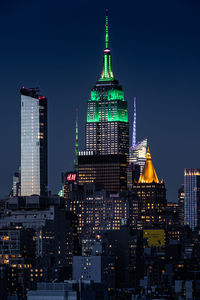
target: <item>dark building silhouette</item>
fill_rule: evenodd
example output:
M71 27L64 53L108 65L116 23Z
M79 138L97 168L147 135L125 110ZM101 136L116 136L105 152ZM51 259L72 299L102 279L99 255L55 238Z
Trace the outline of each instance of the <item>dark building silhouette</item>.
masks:
M19 281L29 288L35 288L37 282L43 281L64 280L71 278L72 274L72 259L73 255L79 255L80 251L77 228L78 228L78 218L71 212L65 210L65 199L57 197L50 197L28 196L26 197L10 197L5 203L4 213L1 217L0 222L0 238L2 235L2 241L0 244L0 265L7 264L9 272L15 271L16 275L11 275L20 278ZM21 289L21 285L16 280L15 290L19 288L24 297L26 294L26 289ZM19 245L24 245L24 253L20 250ZM32 236L28 239L28 232L32 232Z
M89 183L93 183L102 184L105 190L112 191L121 191L127 189L127 159L125 155L116 154L106 155L97 155L87 151L83 152L80 152L80 155L78 157L78 184L83 185Z
M16 292L18 297L23 297L26 293L26 288L31 288L31 282L28 280L29 276L29 272L31 268L35 263L36 259L35 255L36 249L35 231L32 229L26 229L18 227L11 226L10 228L2 229L0 231L0 264L1 268L4 268L4 272L8 275L6 279L7 295L14 296Z
M139 179L140 175L140 165L133 163L129 163L128 167L127 168L127 188L130 190L134 189L133 188L133 183L137 183Z

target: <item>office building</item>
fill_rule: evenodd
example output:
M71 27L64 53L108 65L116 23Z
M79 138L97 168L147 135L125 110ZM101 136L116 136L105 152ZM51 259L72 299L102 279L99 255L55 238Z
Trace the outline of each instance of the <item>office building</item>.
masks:
M114 288L115 284L114 280L115 276L115 264L114 257L107 256L101 255L94 255L90 256L74 256L73 259L73 280L91 280L95 283L102 283L105 288Z
M114 154L125 154L128 158L129 146L129 128L127 106L127 102L124 98L124 92L113 74L111 62L111 52L109 48L108 19L108 12L106 12L105 39L105 47L103 55L103 69L100 78L92 89L91 92L91 97L88 101L87 106L86 138L86 151L98 151L98 153L103 155Z
M12 192L12 196L20 196L21 194L21 189L20 176L20 172L15 172L13 176L13 181Z
M139 255L142 255L143 249L143 245L140 245L140 241L142 238L142 231L135 230L135 231L130 230L130 226L121 226L120 230L116 230L106 231L103 235L104 248L105 248L104 252L108 255L115 257L115 274L116 286L119 288L136 288L137 284L137 280L140 276L142 269L142 262ZM124 297L124 299L128 299L128 297Z
M187 225L193 230L200 225L200 169L185 169L184 172L184 224Z
M136 145L130 147L129 152L129 163L133 163L140 166L140 172L141 174L145 165L146 160L147 146L147 138L144 139L136 144Z
M139 179L140 175L140 166L134 163L129 163L129 164L127 168L127 188L130 190L132 190L133 187L133 183L137 183Z
M74 214L78 216L79 225L78 226L78 231L82 238L93 238L105 231L112 230L119 230L121 226L128 223L129 213L129 202L133 202L136 196L135 193L126 191L120 192L110 192L105 190L101 185L93 184L86 184L83 186L77 186L76 189L71 192L69 201L70 205L70 209Z
M151 155L148 147L146 158L146 162L142 173L137 184L133 184L133 188L136 192L138 196L139 202L139 209L138 228L139 229L146 227L162 224L164 224L166 220L164 214L167 206L166 195L166 191L165 186L163 180L159 181L151 159Z
M127 189L127 168L129 148L129 126L128 119L127 102L124 98L124 93L122 88L118 81L115 78L113 74L111 62L111 52L109 48L108 17L108 12L106 9L105 42L105 47L103 57L103 69L99 79L91 91L91 96L87 103L86 139L85 142L85 151L79 152L78 163L78 184L93 183L103 184L105 189L111 191L119 191Z
M37 262L41 268L36 264L32 268L30 276L30 281L34 283L40 280L69 279L70 275L72 272L72 256L79 253L79 245L77 229L78 227L78 219L73 213L65 210L65 200L57 196L53 197L28 196L26 197L12 197L8 199L7 208L2 216L0 220L0 229L6 229L12 226L15 228L30 229L35 231L34 238L36 245L34 252ZM38 273L39 269L43 269L43 271ZM68 271L62 273L63 269Z
M91 151L83 151L79 152L78 161L78 184L83 185L87 183L93 183L102 184L105 190L112 191L121 191L127 189L127 160L125 155L119 154L102 155L96 154Z
M48 161L47 150L48 146L47 135L47 98L38 94L39 90L34 88L26 89L23 86L20 91L21 93L21 196L29 196L34 194L39 195L46 195L48 191Z
M0 266L5 267L7 275L7 295L12 296L17 295L19 298L24 296L25 289L31 287L31 284L28 279L28 274L30 269L35 263L35 252L36 248L35 235L35 231L31 229L24 229L17 226L15 227L14 226L0 230Z
M86 250L82 252L82 256L73 256L73 280L91 280L95 283L101 283L105 289L115 289L115 257L111 256L106 253L103 241L99 239L99 235L96 240L83 240L83 244L85 249Z
M77 184L77 173L75 172L62 172L62 198L63 196L66 200L67 199L69 199L70 195L70 193L73 189L73 185L76 184ZM66 201L66 207L68 202L67 201L67 200Z
M166 219L166 224L170 225L174 225L178 226L180 224L179 221L179 206L177 202L167 202L167 205L165 213Z

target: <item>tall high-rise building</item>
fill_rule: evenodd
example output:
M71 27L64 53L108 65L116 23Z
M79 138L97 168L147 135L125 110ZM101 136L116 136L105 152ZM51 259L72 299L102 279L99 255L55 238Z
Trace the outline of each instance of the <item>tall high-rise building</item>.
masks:
M138 205L139 213L137 217L137 227L138 229L146 227L151 227L155 225L164 224L166 220L165 217L165 212L167 205L166 195L166 191L165 186L163 180L159 181L151 159L151 155L148 147L146 157L146 162L143 171L140 176L138 183L133 184L133 188L136 192L138 196L139 202L138 200ZM134 215L131 217L134 219Z
M183 226L184 224L184 185L180 185L182 186L178 189L178 212L179 224Z
M48 150L47 141L47 98L38 94L39 90L34 88L26 89L23 86L20 91L21 93L21 196L27 196L35 194L39 195L43 195L47 194L48 188L48 163L47 148Z
M109 48L108 19L108 11L106 10L105 39L105 46L103 58L103 69L100 78L92 89L91 92L91 97L88 101L87 108L86 137L86 151L98 151L99 154L107 155L108 154L126 154L128 157L129 149L129 128L127 106L127 102L124 98L124 92L118 82L113 75L111 63L111 52Z
M147 146L147 138L144 139L136 144L133 148L132 145L129 150L129 163L133 163L140 166L140 172L141 174L145 165L146 160Z
M185 169L184 172L184 224L189 226L190 227L191 227L193 231L195 227L199 227L200 225L200 169Z

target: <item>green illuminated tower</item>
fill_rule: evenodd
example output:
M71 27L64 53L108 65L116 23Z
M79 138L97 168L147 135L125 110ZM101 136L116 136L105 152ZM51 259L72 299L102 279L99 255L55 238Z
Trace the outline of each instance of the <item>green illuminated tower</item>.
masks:
M75 158L74 162L75 172L79 171L78 170L78 147L79 149L78 145L79 147L78 142L78 108L76 111L76 131L75 146Z
M111 59L111 52L109 48L108 15L108 10L106 10L105 39L105 47L103 57L103 69L100 78L92 89L91 92L91 99L88 100L87 109L86 136L86 151L96 151L100 154L106 155L109 154L124 154L128 155L129 149L129 129L127 105L122 88L114 77L112 70Z

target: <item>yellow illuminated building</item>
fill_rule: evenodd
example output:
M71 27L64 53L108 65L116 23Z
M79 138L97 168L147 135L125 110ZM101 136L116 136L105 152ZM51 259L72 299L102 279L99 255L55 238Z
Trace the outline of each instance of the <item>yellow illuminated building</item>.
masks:
M142 174L141 174L139 179L139 183L151 183L156 182L154 183L159 183L159 181L155 170L151 159L151 155L148 147L146 155L146 161Z
M163 180L159 181L151 159L151 155L148 147L146 157L146 162L142 174L141 174L138 182L133 184L133 189L137 193L138 199L138 203L135 210L133 206L132 209L133 213L132 218L132 223L136 223L135 228L140 229L150 227L157 225L164 224L166 223L166 216L165 212L167 207L166 192L165 186Z
M150 247L161 247L165 245L165 233L164 229L156 229L154 230L143 230L143 238L146 239L147 239L148 245Z

